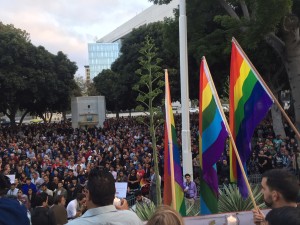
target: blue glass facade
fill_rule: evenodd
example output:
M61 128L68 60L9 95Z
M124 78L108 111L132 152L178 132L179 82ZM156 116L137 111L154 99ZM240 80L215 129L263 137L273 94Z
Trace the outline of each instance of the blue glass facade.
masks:
M89 43L88 46L88 55L89 61L90 73L91 79L92 79L99 74L102 70L106 69L110 69L112 63L119 57L120 51L120 44L118 43Z

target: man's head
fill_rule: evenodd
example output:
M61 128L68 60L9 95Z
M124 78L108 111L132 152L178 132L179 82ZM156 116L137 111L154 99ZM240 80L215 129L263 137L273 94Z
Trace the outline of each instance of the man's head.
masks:
M29 185L30 185L31 181L31 180L28 176L26 179L26 184Z
M264 200L266 205L273 208L279 208L277 207L287 206L287 204L291 204L295 203L299 192L299 186L296 177L288 171L284 169L272 169L274 170L269 170L263 174L261 184L262 188L262 192L264 196Z
M44 191L48 190L47 189L47 187L46 183L43 183L41 186L41 190Z
M86 187L87 189L86 195L87 195L87 203L88 209L91 205L91 203L99 207L100 206L104 206L113 204L113 201L115 197L115 182L114 178L112 174L104 170L100 170L96 168L89 173L87 185Z
M11 184L10 185L10 181L8 177L3 174L0 173L0 196L5 195L9 189Z
M74 174L72 169L69 169L68 172L68 176L73 176Z
M49 181L49 177L46 175L45 174L43 178L45 183L48 183Z
M62 181L58 181L58 188L62 188L63 186L63 182Z
M87 199L86 200L86 195L82 193L78 193L76 197L77 201L79 204L80 205L81 205L85 204Z
M11 190L14 190L16 188L16 184L15 183L11 183Z
M66 200L64 196L62 195L57 195L55 199L54 204L59 205L65 206L66 202Z
M185 174L185 176L186 182L190 182L191 177L190 174L186 173L188 174Z
M48 195L45 193L40 193L38 196L37 194L35 200L36 206L41 206L46 207L48 204Z
M300 209L296 207L292 207L286 206L287 207L282 207L274 209L273 209L268 213L266 217L266 221L268 222L268 225L283 225L281 224L288 225L300 225Z
M35 179L39 178L38 177L38 171L37 173L36 171L32 173L32 177Z
M142 192L143 191L138 190L135 192L135 197L138 202L142 201L142 195L143 197Z

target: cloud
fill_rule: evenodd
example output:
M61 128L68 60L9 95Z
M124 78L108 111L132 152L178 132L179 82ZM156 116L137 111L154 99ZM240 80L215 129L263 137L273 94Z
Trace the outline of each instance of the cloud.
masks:
M17 28L27 31L30 35L32 43L36 45L41 45L54 54L61 50L68 55L71 61L75 61L79 68L78 73L84 77L84 65L88 64L88 57L87 44L95 41L96 36L99 39L127 21L137 14L151 5L147 0L140 1L132 0L87 0L83 1L75 0L54 0L50 1L32 0L11 0L1 2L0 13L0 20L5 24L12 24Z

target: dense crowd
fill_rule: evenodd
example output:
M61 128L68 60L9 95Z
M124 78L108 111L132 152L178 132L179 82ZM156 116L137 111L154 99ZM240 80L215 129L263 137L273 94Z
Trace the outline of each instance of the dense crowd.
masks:
M0 171L5 175L16 175L11 187L7 194L15 196L26 205L30 212L36 205L36 199L42 192L46 194L67 207L72 200L84 201L84 192L88 174L92 169L97 167L110 172L117 182L128 182L128 196L139 189L144 196L148 196L154 203L156 194L154 186L153 151L150 133L148 127L140 124L133 118L106 119L102 128L73 129L70 123L34 124L11 127L2 127L0 133ZM300 163L299 148L292 131L286 126L287 137L283 138L279 135L275 136L270 122L266 121L256 129L252 144L253 148L252 154L247 163L247 171L250 176L260 174L272 168L286 168L294 173L299 175L299 167ZM199 176L198 123L198 116L191 114L191 136L194 177L196 184ZM224 152L217 165L219 180L220 184L229 182L229 150L227 142ZM164 148L163 125L156 130L156 140L160 174L163 179L163 165L164 160L163 153ZM175 116L178 142L181 146L180 118ZM57 200L56 196L62 196L65 198Z

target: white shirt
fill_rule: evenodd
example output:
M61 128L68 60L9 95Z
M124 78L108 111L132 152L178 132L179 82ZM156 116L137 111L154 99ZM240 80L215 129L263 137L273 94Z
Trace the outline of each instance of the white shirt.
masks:
M73 199L75 200L70 201L68 205L67 206L67 217L70 218L74 218L76 215L77 211L78 203L77 199Z
M114 205L110 205L106 206L89 209L80 217L77 218L73 220L70 220L67 225L108 225L106 224L115 225L125 224L128 225L143 225L143 223L137 215L133 212L129 210L117 210Z
M7 195L10 195L17 196L17 194L19 190L18 188L14 188L16 189L11 190L13 189L8 190Z

